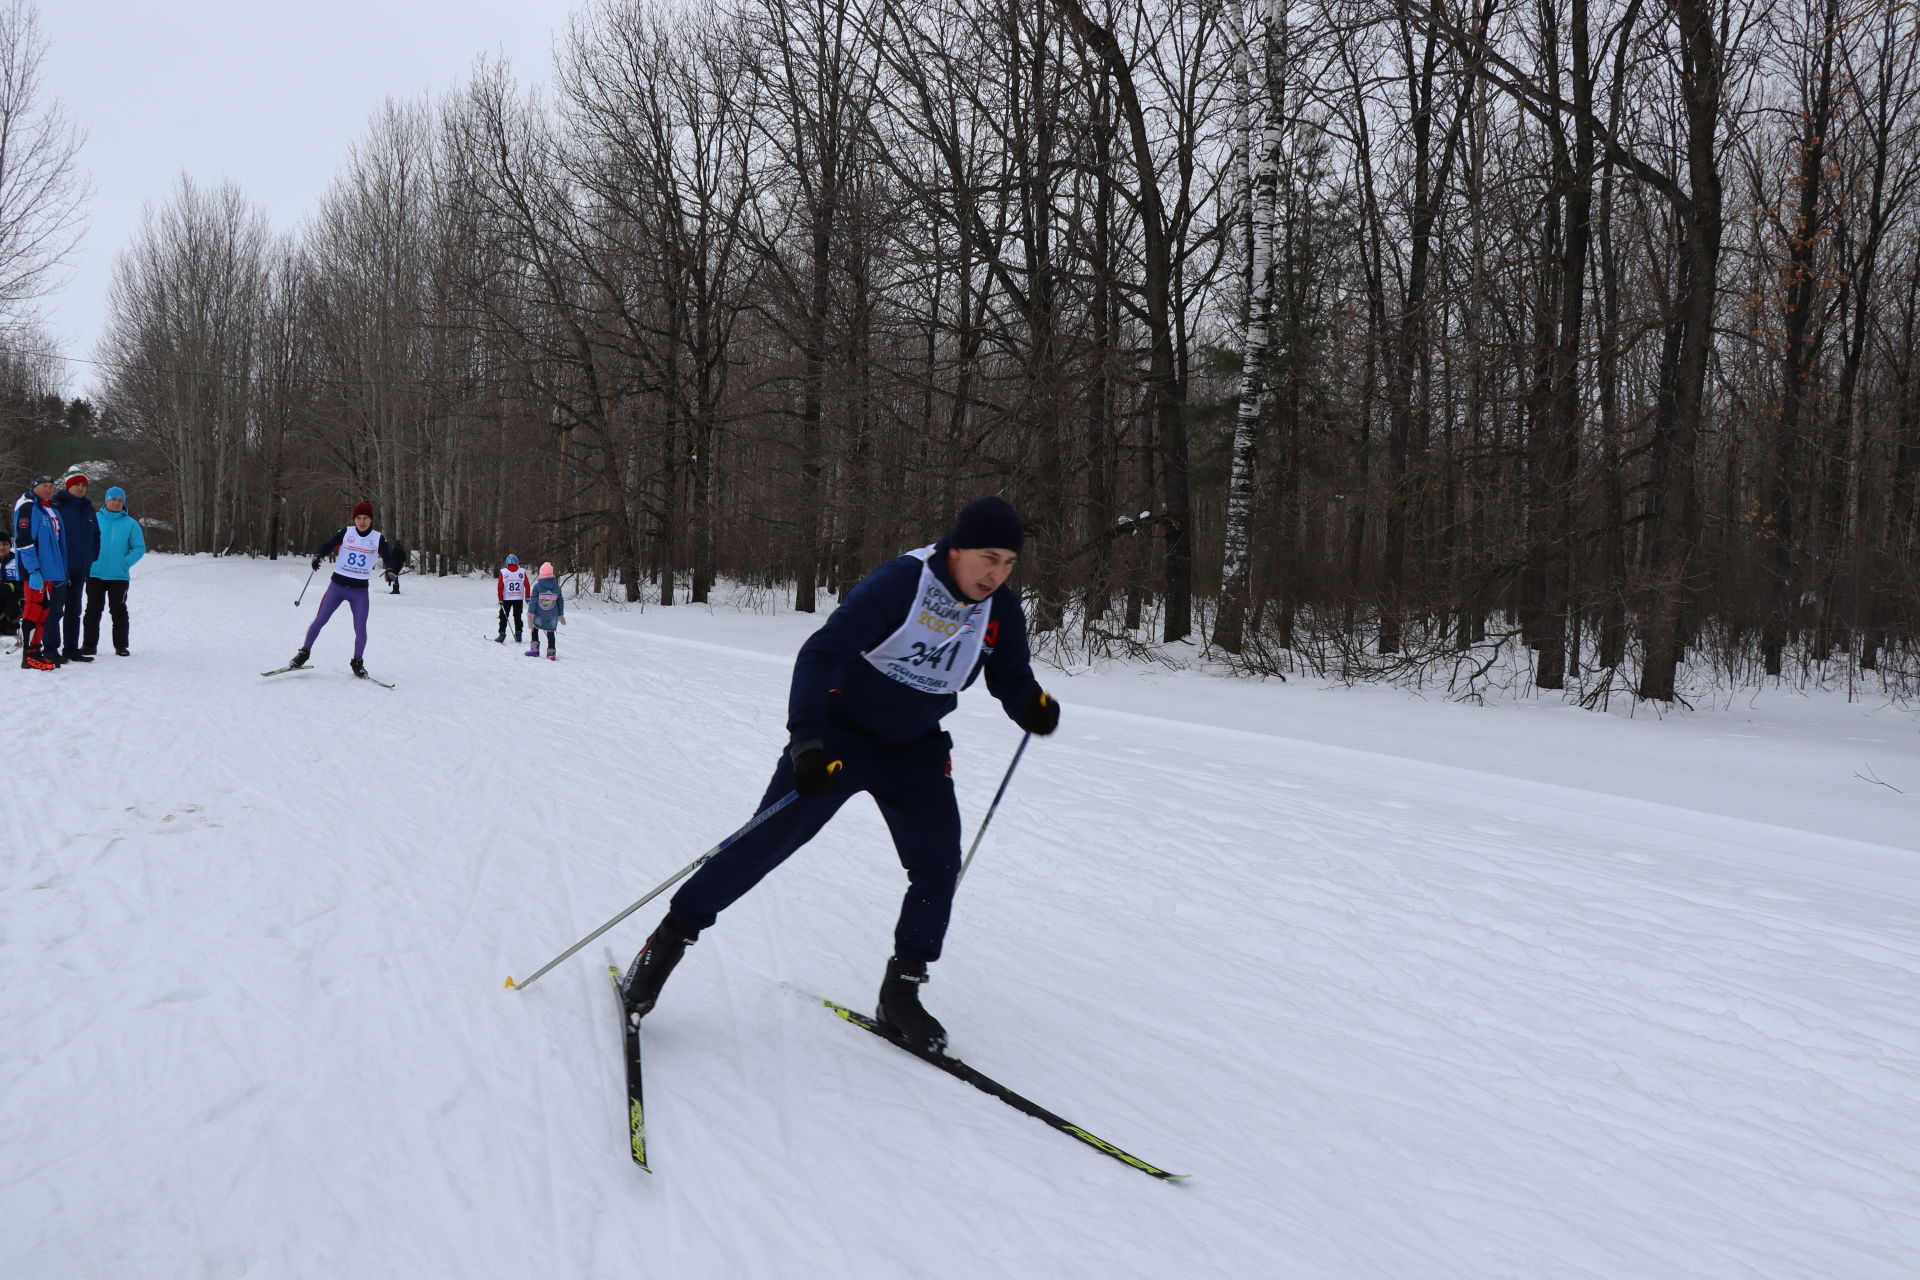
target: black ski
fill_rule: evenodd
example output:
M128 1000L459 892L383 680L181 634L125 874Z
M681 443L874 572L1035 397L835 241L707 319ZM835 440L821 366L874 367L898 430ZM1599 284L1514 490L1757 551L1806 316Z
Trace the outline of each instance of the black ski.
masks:
M633 1161L640 1169L651 1172L647 1159L642 1083L642 1062L640 1036L641 1019L630 1014L623 995L620 969L610 962L608 971L621 1017L628 1111L630 1152Z
M1011 1090L960 1060L944 1054L929 1052L906 1044L882 1028L871 1018L825 998L809 995L844 1020L864 1029L1024 1113L1042 1121L1052 1128L1067 1134L1128 1165L1163 1180L1180 1181L1189 1175L1172 1173L1149 1164Z
M378 679L366 673L358 673L356 678L369 681L379 686L390 690L396 687L392 684Z
M264 676L272 676L292 671L310 669L304 664L300 666L288 666L261 673Z

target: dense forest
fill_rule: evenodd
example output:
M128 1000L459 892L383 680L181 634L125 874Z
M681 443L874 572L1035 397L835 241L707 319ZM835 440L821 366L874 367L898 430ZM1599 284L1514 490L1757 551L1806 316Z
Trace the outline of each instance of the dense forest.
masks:
M780 592L805 612L891 554L933 539L968 497L1002 492L1031 522L1020 583L1039 633L1073 652L1160 651L1187 640L1241 670L1431 680L1465 692L1520 658L1538 689L1673 700L1695 679L1838 673L1904 694L1920 672L1920 355L1920 10L1887 0L1421 0L743 0L677 5L604 0L577 11L549 69L479 62L458 93L388 104L345 158L327 198L302 228L271 229L240 187L181 179L120 258L87 431L139 482L154 541L177 551L274 554L311 545L366 497L426 573L547 557L617 599L700 603L721 578ZM72 413L17 366L35 422Z

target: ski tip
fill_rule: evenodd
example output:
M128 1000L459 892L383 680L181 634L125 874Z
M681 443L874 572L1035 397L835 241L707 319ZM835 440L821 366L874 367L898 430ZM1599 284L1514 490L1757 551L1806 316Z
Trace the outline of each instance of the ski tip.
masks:
M508 974L503 985L507 989L519 989L512 976Z

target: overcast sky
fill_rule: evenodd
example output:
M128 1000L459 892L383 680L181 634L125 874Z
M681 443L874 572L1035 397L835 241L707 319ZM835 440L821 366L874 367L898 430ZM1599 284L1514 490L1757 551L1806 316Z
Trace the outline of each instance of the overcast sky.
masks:
M64 355L92 359L104 322L113 262L139 227L143 203L164 203L183 171L205 186L230 179L266 214L275 232L294 229L306 218L384 99L438 95L464 82L477 56L502 51L522 81L549 79L550 50L577 0L343 0L296 6L245 0L38 0L40 27L51 45L43 69L45 92L59 99L88 136L79 160L93 189L89 228L65 283L41 305L48 331ZM97 371L89 364L68 363L67 391L75 395L90 390Z

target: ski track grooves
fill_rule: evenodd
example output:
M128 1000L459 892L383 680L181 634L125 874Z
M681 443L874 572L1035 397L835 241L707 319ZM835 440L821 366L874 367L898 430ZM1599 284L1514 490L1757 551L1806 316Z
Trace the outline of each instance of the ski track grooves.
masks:
M1172 1274L1330 1280L1904 1279L1920 1249L1920 1011L1913 852L1610 794L1597 756L1564 769L1591 791L1349 748L1094 705L1128 699L1131 676L1057 678L1070 718L1029 750L961 891L929 1001L967 1062L1123 1147L1194 1177L1176 1190L1085 1149L780 990L782 981L869 1009L904 882L873 806L858 800L691 949L646 1028L651 1178L628 1160L618 1058L596 943L522 993L503 991L745 821L782 744L791 619L767 619L767 650L647 631L697 617L576 605L555 664L465 637L495 613L487 579L418 579L373 599L368 666L400 687L377 697L349 683L350 622L338 614L315 647L316 674L261 680L298 642L311 610L287 610L306 563L151 556L136 574L133 659L51 674L0 671L106 715L15 756L0 820L0 1276L78 1280L142 1274L280 1278L619 1275L668 1259L685 1276L1129 1280ZM969 840L1019 737L990 698L974 690L953 717L955 777ZM604 937L622 966L666 910L663 896ZM219 647L204 644L202 618L216 602L230 623Z

